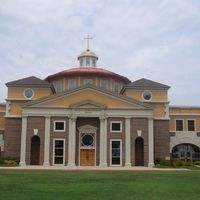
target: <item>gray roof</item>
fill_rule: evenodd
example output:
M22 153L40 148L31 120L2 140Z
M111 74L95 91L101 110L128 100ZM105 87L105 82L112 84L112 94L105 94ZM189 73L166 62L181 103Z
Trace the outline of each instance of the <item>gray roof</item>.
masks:
M170 86L156 82L154 82L154 81L143 78L138 80L137 80L131 83L124 85L124 87L128 87L139 88L145 88L160 89L169 89L170 87Z
M52 84L48 82L38 78L34 76L29 76L31 77L28 77L21 79L13 81L6 83L6 86L28 86L43 87L52 87Z

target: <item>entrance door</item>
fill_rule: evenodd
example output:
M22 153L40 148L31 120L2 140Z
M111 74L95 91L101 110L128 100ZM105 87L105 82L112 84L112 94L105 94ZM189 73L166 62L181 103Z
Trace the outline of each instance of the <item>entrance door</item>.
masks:
M31 159L30 164L33 165L39 165L40 163L40 138L38 136L34 136L33 138L32 136L31 143Z
M81 149L80 154L80 165L83 166L94 166L95 164L95 150L93 149Z
M143 138L139 137L137 139L136 137L135 144L135 165L138 166L144 166L144 142Z

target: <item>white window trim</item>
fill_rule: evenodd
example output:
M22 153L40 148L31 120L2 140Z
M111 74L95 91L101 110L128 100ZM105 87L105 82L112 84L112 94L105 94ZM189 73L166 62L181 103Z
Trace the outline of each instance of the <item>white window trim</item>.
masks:
M183 118L176 118L175 121L175 132L184 132L185 130L185 122ZM183 121L183 130L181 131L177 130L176 127L176 121L178 121L179 120Z
M122 139L110 139L110 166L116 167L115 166L117 167L122 166ZM118 165L114 164L113 166L112 162L112 141L120 141L120 164Z
M25 99L30 99L28 100L33 99L34 95L34 90L31 88L25 88L23 92L23 97L24 95ZM27 96L26 98L25 91L30 89L31 90L33 95L29 98Z
M122 131L122 121L110 121L110 132L115 133L121 133ZM120 123L120 130L118 131L113 131L112 128L112 124L115 123Z
M60 166L64 166L65 164L65 139L61 138L54 138L53 141L53 163L52 161L53 165ZM58 141L56 140L60 140L64 141L63 144L63 164L55 164L54 160L55 162L55 141Z
M196 119L187 119L186 122L186 128L187 132L196 132ZM188 121L194 121L194 131L189 131L188 128Z
M62 120L55 120L54 123L54 132L65 132L66 130L66 121ZM63 122L64 124L64 130L56 130L56 123L58 122Z
M149 90L144 90L142 93L142 97L143 101L148 102L150 102L152 100L152 96L153 96L151 91ZM144 93L146 92L149 92L151 94L151 98L148 100L147 101L144 97Z

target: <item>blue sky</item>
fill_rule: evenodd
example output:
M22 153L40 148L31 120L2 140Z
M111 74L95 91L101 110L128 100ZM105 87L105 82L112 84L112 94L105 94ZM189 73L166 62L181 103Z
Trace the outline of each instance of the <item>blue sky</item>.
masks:
M78 67L77 56L86 48L86 44L83 38L89 33L93 38L91 45L91 49L99 56L98 67L104 68L126 76L133 81L142 78L146 78L172 86L169 92L169 99L173 105L200 105L200 1L194 0L83 0L0 0L0 66L1 70L0 87L0 101L4 101L7 95L5 83L14 80L34 75L42 79L51 74L73 67Z

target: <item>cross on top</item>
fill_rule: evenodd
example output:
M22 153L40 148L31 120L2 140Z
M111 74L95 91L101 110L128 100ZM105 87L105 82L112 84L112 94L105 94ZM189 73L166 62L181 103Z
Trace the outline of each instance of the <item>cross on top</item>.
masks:
M89 50L89 40L94 39L88 35L90 34L88 34L87 37L83 38L87 40L87 50Z

